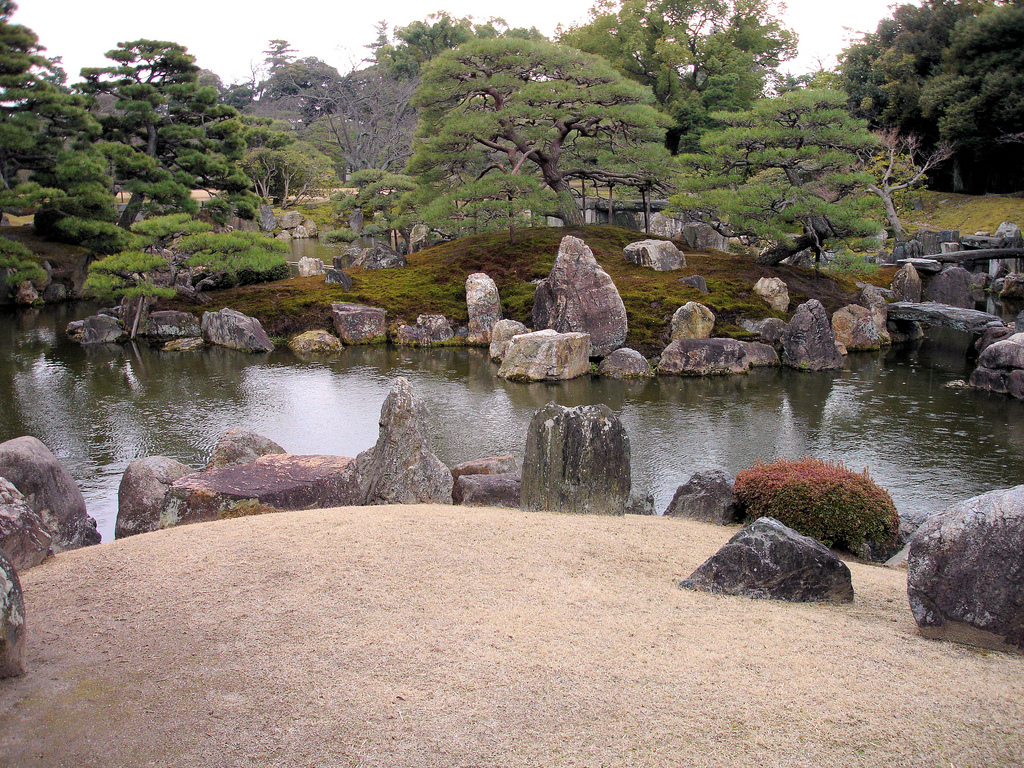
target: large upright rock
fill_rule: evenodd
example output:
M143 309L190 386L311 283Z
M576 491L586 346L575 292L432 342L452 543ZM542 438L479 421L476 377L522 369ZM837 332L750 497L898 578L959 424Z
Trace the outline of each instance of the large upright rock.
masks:
M562 238L550 275L537 286L533 310L533 326L539 330L550 328L562 333L572 332L590 334L590 357L602 357L624 344L627 333L627 317L623 302L610 276L599 266L590 248L580 239L570 236Z
M690 577L680 583L680 587L701 591L763 599L775 599L793 602L817 602L850 603L854 598L850 569L820 542L800 534L773 518L762 517L738 533L715 554L693 572Z
M897 301L916 303L921 302L922 290L922 281L918 272L912 263L905 263L894 275L891 288Z
M495 324L503 318L497 286L491 278L484 273L472 273L467 277L465 286L469 323L467 343L473 345L488 346L491 341L491 333Z
M606 405L589 405L566 408L551 402L533 415L527 436L521 486L521 508L530 511L544 510L579 513L624 514L630 495L631 484L629 440L622 423Z
M265 455L282 454L286 453L285 449L272 440L253 431L237 428L231 428L217 442L205 467L205 471L254 462L258 458Z
M99 543L101 539L95 520L87 514L84 498L78 487L55 457L43 443L31 436L24 436L0 443L0 475L12 483L23 494L31 508L40 514L47 528L55 535L53 546L55 551L62 551Z
M1024 331L991 343L979 354L978 365L970 376L969 382L972 387L1000 394L1005 394L1018 399L1024 399Z
M23 495L14 485L4 478L0 477L0 549L8 558L17 570L23 571L41 563L48 557L53 554L51 544L54 536L43 520L41 515L30 507Z
M1009 489L994 491L969 499L927 519L910 539L908 559L908 597L912 613L923 635L975 645L1024 653L1024 485Z
M205 312L202 317L201 324L203 336L209 343L243 351L257 353L269 352L273 350L273 345L257 319L245 315L228 307L216 312Z
M729 238L717 231L711 224L704 222L688 222L683 225L681 234L687 245L696 250L712 250L727 251L729 246Z
M672 241L664 240L648 239L629 244L623 250L623 254L626 260L639 266L648 267L656 271L672 271L686 266L685 257Z
M164 456L152 456L134 460L127 466L118 489L118 509L115 527L115 538L119 539L134 535L158 530L160 526L160 517L166 493L176 480L194 472L192 468L172 458Z
M859 305L848 305L834 312L831 320L835 339L849 351L858 351L879 350L882 344L880 333L870 309Z
M710 338L716 319L714 313L706 306L697 302L690 301L677 309L670 320L670 340L674 341L678 339L705 339Z
M15 567L0 550L0 679L24 674L25 610L21 585Z
M888 315L886 298L881 289L872 285L867 285L862 288L858 298L858 303L869 310L872 320L878 332L880 344L884 346L889 345L891 341L887 328Z
M973 309L976 304L971 297L972 284L970 272L959 266L953 266L945 269L930 280L924 297L929 301L960 308Z
M384 309L363 305L344 303L333 303L332 308L332 319L335 330L343 343L352 345L357 344L380 343L386 341L386 313Z
M264 232L272 232L277 228L278 224L277 219L270 205L261 205L259 211L259 223L260 229Z
M589 358L590 342L588 334L579 333L558 333L550 328L536 332L516 335L510 340L500 367L497 373L498 377L514 381L539 381L566 380L582 376L590 370Z
M428 410L421 398L414 393L408 381L400 376L395 381L381 409L379 438L375 446L359 454L356 459L358 477L364 504L452 503L453 478L451 472L432 451Z
M811 299L798 307L783 336L783 351L782 362L791 368L814 371L840 369L844 366L843 359L836 347L836 340L825 308L818 300Z

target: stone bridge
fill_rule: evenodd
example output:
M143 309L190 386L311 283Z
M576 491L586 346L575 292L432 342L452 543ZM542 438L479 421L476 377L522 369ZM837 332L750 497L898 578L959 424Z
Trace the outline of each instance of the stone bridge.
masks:
M984 333L987 328L994 326L1004 326L1002 319L990 313L931 302L920 303L906 302L896 302L887 305L888 319L898 322L916 322L926 325L937 325L949 327L965 332L979 335Z

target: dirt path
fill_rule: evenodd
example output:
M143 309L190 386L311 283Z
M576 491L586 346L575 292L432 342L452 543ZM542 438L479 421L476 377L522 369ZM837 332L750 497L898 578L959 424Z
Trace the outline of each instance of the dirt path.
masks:
M906 605L904 573L852 563L857 601L851 606L798 605L692 593L675 586L735 531L677 520L564 516L454 507L355 508L282 514L184 527L68 553L23 574L29 624L28 676L0 682L0 767L239 766L816 766L1007 766L1024 764L1024 659L919 638Z

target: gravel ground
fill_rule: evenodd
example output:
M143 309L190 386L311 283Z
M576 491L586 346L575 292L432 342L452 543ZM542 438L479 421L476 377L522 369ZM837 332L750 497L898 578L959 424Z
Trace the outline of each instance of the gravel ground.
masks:
M305 511L187 526L66 553L22 574L29 628L26 677L0 681L0 765L20 768L306 766L580 766L1014 766L1024 764L1024 658L920 638L906 604L904 572L850 562L857 598L851 606L791 604L689 592L675 586L736 531L681 520L574 516L446 506L397 506Z

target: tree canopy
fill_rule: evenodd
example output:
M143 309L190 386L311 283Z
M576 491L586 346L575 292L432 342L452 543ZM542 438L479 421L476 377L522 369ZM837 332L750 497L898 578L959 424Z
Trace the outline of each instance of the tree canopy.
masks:
M535 175L558 197L558 213L568 225L582 225L582 216L572 196L570 182L575 178L643 188L662 184L657 174L666 166L657 161L663 152L658 140L668 121L652 105L650 90L623 78L601 58L545 41L500 38L470 42L438 55L426 67L414 102L420 111L420 122L409 171L420 179L432 199L446 194L457 200L460 187L490 174Z
M726 126L706 133L701 141L702 153L680 156L681 165L689 171L683 182L685 192L671 199L675 207L719 218L729 233L769 247L758 260L770 265L809 247L818 258L831 241L857 238L877 232L876 214L877 198L863 193L872 178L860 170L863 156L875 148L877 141L869 132L865 121L852 119L845 110L845 94L832 91L799 90L758 102L751 110L737 113L718 113L713 116Z

